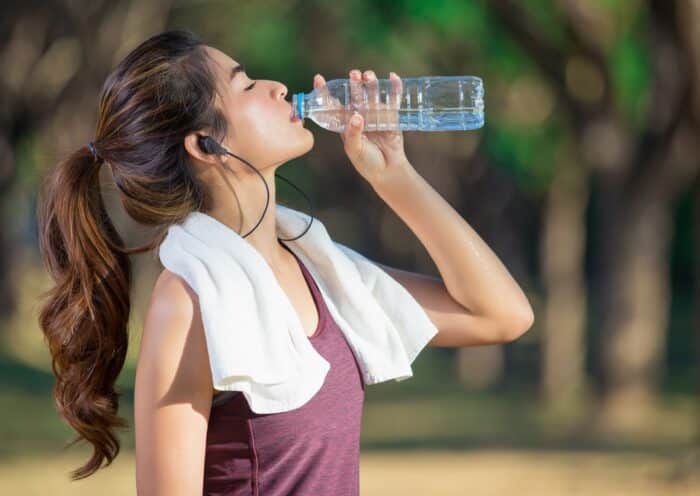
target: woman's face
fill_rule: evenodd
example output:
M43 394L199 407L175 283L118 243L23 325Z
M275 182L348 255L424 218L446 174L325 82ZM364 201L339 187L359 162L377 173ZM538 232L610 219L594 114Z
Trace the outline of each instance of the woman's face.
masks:
M287 89L285 85L276 81L250 78L246 71L237 68L240 64L218 49L207 46L214 68L220 89L217 103L225 114L229 124L228 134L223 144L231 152L242 157L258 169L280 165L313 149L314 139L312 132L305 128L302 121L291 122L292 104L285 100Z

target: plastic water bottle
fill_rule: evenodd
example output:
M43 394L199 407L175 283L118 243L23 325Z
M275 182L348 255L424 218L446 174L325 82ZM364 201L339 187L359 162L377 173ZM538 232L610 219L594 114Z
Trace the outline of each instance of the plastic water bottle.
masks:
M372 81L357 81L349 79L328 80L323 88L314 88L310 93L296 93L292 99L294 119L309 118L326 130L342 133L354 110L361 114L365 122L364 131L386 131L390 130L429 131L472 130L484 126L484 90L481 78L473 76L426 76L414 78L380 79Z

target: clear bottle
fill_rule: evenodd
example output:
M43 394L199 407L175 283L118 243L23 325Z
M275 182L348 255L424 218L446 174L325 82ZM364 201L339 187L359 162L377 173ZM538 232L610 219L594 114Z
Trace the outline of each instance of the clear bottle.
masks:
M484 126L484 90L481 78L474 76L426 76L413 78L389 79L378 79L370 82L339 79L327 81L324 88L314 88L310 93L296 93L292 101L295 118L308 118L328 131L343 132L346 124L355 111L361 114L365 121L364 131L386 131L390 130L425 131L473 130Z

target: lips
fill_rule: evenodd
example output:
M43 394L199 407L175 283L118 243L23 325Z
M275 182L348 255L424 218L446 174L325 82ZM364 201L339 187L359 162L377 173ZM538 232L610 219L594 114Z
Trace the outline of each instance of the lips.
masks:
M292 103L288 102L288 103L290 107L290 115L289 120L294 123L299 122L303 122L303 118L302 120L296 113L296 110L294 105Z

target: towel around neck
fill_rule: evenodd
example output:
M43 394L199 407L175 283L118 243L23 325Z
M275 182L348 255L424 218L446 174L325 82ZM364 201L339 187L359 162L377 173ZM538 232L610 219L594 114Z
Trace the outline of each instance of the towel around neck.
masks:
M214 389L225 391L242 391L252 411L259 413L273 413L299 408L321 388L330 365L313 347L293 306L264 257L242 236L210 215L195 210L181 222L171 225L157 252L164 267L184 279L197 295L204 329ZM399 382L412 376L411 364L420 351L438 331L422 307L407 290L371 260L345 245L332 240L322 222L315 217L309 230L299 239L283 242L303 263L313 277L330 313L342 331L360 367L365 385L394 379ZM276 203L276 226L278 238L291 238L303 231L310 219L306 214Z

